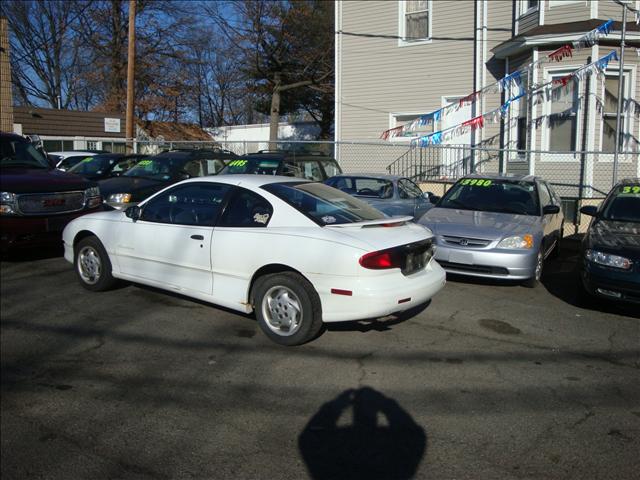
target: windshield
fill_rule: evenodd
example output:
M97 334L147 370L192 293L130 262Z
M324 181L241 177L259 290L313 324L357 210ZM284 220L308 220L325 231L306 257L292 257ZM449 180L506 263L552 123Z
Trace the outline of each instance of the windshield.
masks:
M496 212L526 215L540 215L537 190L534 182L530 182L501 179L466 178L457 182L445 195L437 206L443 208Z
M4 137L0 143L0 167L17 167L38 168L49 169L50 165L43 155L34 148L31 143L19 140L14 140Z
M181 173L183 173L185 163L187 158L182 156L170 156L161 155L144 159L140 161L133 167L126 172L123 176L132 177L142 177L156 180L165 181L172 179L179 178Z
M219 174L254 174L277 175L277 171L281 161L278 159L250 158L246 158L242 159L235 159L228 163L226 167L221 170Z
M86 157L69 169L69 172L82 175L90 175L101 174L109 169L109 167L119 158L109 155L97 155L95 156Z
M384 214L366 203L330 186L320 183L299 183L277 183L265 185L263 189L275 195L289 204L305 215L312 218L321 225L331 225L351 223L369 220L377 220L387 218Z
M640 185L625 185L617 187L611 196L603 209L602 218L606 220L630 222L640 222Z

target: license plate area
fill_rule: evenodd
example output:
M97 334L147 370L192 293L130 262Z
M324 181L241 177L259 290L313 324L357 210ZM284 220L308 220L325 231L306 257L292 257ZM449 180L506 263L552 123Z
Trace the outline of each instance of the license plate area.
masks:
M403 267L400 271L405 275L409 275L425 268L433 256L434 252L433 244L431 240L427 240L407 245L403 247L404 258Z

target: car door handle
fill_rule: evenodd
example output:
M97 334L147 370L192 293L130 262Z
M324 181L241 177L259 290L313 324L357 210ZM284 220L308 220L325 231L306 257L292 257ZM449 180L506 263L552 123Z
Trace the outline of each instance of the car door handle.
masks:
M204 236L202 235L191 235L191 237L189 238L196 240L204 240Z

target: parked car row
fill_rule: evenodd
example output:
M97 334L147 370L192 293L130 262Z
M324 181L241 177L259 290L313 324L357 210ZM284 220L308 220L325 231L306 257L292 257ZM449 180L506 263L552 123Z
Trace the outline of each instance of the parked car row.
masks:
M442 198L423 192L410 178L369 174L343 174L335 160L320 154L265 151L239 157L225 150L175 150L152 156L101 154L88 156L65 172L55 169L21 136L2 134L2 247L37 243L38 238L63 238L66 259L73 263L80 283L89 290L105 290L121 278L173 291L248 313L254 311L265 334L278 343L295 346L316 336L324 322L356 320L399 312L426 302L444 286L446 272L469 276L518 281L532 287L540 282L546 258L557 253L565 229L560 198L549 183L536 176L470 175L458 180ZM586 290L594 295L640 303L640 181L624 181L615 187L600 208L584 206L581 213L594 216L581 253L580 275Z

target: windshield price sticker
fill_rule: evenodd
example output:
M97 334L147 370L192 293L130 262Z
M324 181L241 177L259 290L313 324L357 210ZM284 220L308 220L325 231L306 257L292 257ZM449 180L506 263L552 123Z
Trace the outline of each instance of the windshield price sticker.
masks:
M636 195L640 195L640 185L631 185L627 186L623 186L620 191L620 194L625 195L631 195L635 196Z
M235 160L227 164L231 167L242 167L246 165L248 161L246 160Z
M87 157L83 159L82 162L82 163L86 163L91 161L92 159L92 157Z
M147 166L151 164L152 162L152 160L146 159L148 160L143 160L138 163L138 166Z
M488 187L492 184L492 180L484 179L470 179L466 178L468 179L464 179L459 183L463 185L487 187Z

